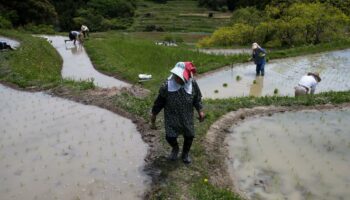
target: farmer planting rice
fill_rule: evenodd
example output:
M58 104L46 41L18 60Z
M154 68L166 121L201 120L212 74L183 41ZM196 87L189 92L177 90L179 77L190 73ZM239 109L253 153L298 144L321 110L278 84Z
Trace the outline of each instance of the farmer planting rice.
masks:
M318 72L314 73L309 72L308 74L302 77L298 84L295 88L295 96L300 96L308 94L314 94L317 85L321 80L321 79Z
M252 46L252 59L256 65L256 76L260 76L258 75L264 76L264 67L266 62L265 59L266 54L266 50L260 47L257 43L253 43Z
M70 31L68 36L69 38L69 40L65 40L65 44L67 41L73 41L74 45L76 45L76 40L78 40L80 44L81 43L82 43L83 40L82 39L83 35L82 37L82 32L74 31Z
M151 116L152 127L155 128L156 115L164 108L166 139L172 148L169 158L171 160L177 160L179 149L177 138L179 134L183 134L184 141L181 158L185 164L192 163L189 154L193 139L195 136L193 118L193 107L195 107L198 113L200 121L203 121L205 115L202 109L202 104L201 100L202 96L198 85L192 76L196 71L195 66L190 62L178 62L172 70L168 80L164 82L159 91L159 95L155 101L152 110L152 118Z

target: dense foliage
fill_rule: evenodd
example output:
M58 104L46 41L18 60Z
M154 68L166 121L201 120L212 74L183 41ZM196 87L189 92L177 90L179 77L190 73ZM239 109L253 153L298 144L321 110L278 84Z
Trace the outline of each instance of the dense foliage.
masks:
M25 27L29 25L30 27L43 24L52 25L59 30L70 30L79 29L81 24L85 24L92 30L97 31L113 29L124 29L131 25L136 5L136 0L54 0L10 0L0 0L0 28L8 28L21 26Z
M35 24L57 24L57 13L54 6L50 2L49 0L29 0L25 1L21 0L0 0L0 22L5 22L5 26L3 23L0 23L0 28L4 28L12 26L22 26L30 23Z
M322 3L295 3L286 7L286 5L274 6L268 5L261 11L253 7L249 7L236 10L232 16L232 26L221 28L214 32L212 36L204 39L198 43L202 46L222 45L226 46L235 44L242 45L246 45L253 42L257 42L265 45L269 47L294 46L305 44L316 44L346 37L348 33L349 21L349 17L339 9L328 4Z
M278 6L283 6L287 7L292 4L295 3L314 3L318 2L323 3L327 3L342 10L345 14L349 15L350 13L350 0L198 0L199 5L202 6L208 7L215 10L225 10L227 9L232 11L241 8L250 7L254 7L260 10L264 10L267 5Z

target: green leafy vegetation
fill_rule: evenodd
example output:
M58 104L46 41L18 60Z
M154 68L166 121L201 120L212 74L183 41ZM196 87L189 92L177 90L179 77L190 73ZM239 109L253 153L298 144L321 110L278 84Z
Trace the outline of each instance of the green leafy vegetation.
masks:
M348 30L348 26L350 18L339 9L328 4L316 3L294 3L287 7L267 5L263 11L258 10L252 7L243 8L235 11L232 16L232 25L227 27L220 28L214 32L212 36L203 39L197 44L202 47L219 45L223 46L238 45L245 45L257 42L267 47L283 47L300 46L306 44L315 44L324 43L336 40L347 38Z

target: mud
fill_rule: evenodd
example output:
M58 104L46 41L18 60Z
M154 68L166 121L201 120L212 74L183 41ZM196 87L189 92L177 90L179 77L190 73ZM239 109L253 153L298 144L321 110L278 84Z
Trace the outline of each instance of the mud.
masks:
M252 109L241 109L237 111L229 113L213 124L208 132L206 140L207 152L209 156L209 160L215 160L215 164L211 166L211 176L210 181L220 187L233 188L234 191L249 199L319 199L326 197L331 197L326 199L336 199L348 194L346 189L349 184L349 177L345 176L346 172L342 174L348 165L349 159L346 149L348 144L344 144L348 141L348 126L345 121L340 120L341 123L346 126L344 130L340 127L335 129L325 128L330 124L336 125L339 120L336 112L349 112L350 104L344 104L339 106L325 105L310 107L259 107ZM268 128L279 126L279 123L275 123L267 116L276 115L276 119L287 119L287 114L273 114L289 111L300 111L305 109L309 111L303 111L312 118L323 121L321 123L314 120L310 120L310 125L320 132L315 131L312 133L323 133L324 138L315 136L312 144L298 146L294 149L296 145L283 145L288 137L284 137L288 132L283 129L276 134ZM251 126L245 126L249 129L255 127L254 131L244 131L244 136L233 139L235 132L242 125L236 125L246 119L246 117L262 117L267 123L265 128L256 128L256 126L261 125L260 121L252 124L248 122ZM249 149L257 149L259 153L265 153L269 151L258 149L264 146L270 150L271 156L264 155L258 158L263 165L267 163L269 167L255 169L253 164L249 165L245 165L249 160L253 161L256 157ZM290 140L292 144L299 142L307 143L310 140L302 139L311 135L298 133L298 136ZM261 143L265 142L264 138L272 138L276 140L276 143L250 146L258 141ZM249 140L249 135L261 129L265 136L255 136L253 140ZM279 170L283 165L287 166L284 174L279 171L273 170L275 164ZM272 148L280 146L283 153L282 159L278 157L278 150ZM299 159L306 159L301 162L293 159L299 158L300 151L304 152L304 156ZM332 135L335 130L340 135L338 139ZM284 177L278 178L282 175L288 175L292 174L292 178L288 178ZM302 116L297 123L307 122ZM242 180L239 176L247 175L247 171L252 172ZM292 112L293 115L299 116L301 112ZM318 179L321 176L312 176L316 173L322 174L322 178ZM295 122L289 117L287 121L294 124ZM233 173L237 175L232 179L229 175ZM247 141L252 141L247 145L243 146ZM284 164L289 162L283 159L288 158L290 164ZM344 120L350 116L345 114ZM302 126L291 126L293 127L302 128ZM281 139L276 135L282 134ZM314 118L314 114L318 115L318 118ZM321 198L317 195L326 195ZM330 120L325 116L331 116ZM317 184L312 181L320 181ZM311 127L306 127L307 131ZM234 142L235 146L230 146ZM241 167L239 171L236 167ZM339 147L338 142L342 143ZM242 189L243 184L246 188ZM232 155L233 151L236 157ZM305 152L313 152L310 154ZM275 194L278 190L279 194ZM306 181L311 180L311 183ZM270 125L272 122L274 126Z
M265 76L263 77L255 75L255 66L253 63L236 65L232 67L225 67L223 70L217 71L200 76L197 80L202 92L204 98L225 98L241 96L264 96L281 95L294 96L294 88L297 84L302 76L309 72L319 72L322 80L318 85L316 89L316 93L328 91L344 91L350 89L350 82L347 80L350 75L350 70L348 70L348 66L350 66L350 49L338 51L307 56L275 60L265 65ZM240 80L236 80L239 75ZM277 88L277 94L274 93Z
M93 66L82 44L77 41L75 46L72 41L67 41L66 44L64 40L68 40L68 37L58 36L41 36L48 39L61 56L63 59L62 77L66 79L71 79L79 81L80 80L93 80L94 84L100 87L105 88L110 88L115 87L119 88L124 87L131 87L131 84L114 78L103 74L97 71Z
M2 99L0 103L0 114L1 118L0 125L0 161L0 177L2 184L0 191L2 199L113 199L117 197L123 199L141 199L151 181L144 171L146 157L148 150L147 145L141 140L141 136L136 127L130 120L94 106L86 106L42 93L31 93L14 90L0 85L0 91Z

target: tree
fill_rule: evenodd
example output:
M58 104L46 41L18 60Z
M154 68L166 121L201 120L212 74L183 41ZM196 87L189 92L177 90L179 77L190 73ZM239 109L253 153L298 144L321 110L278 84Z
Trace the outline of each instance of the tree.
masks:
M288 8L286 12L286 16L293 18L293 24L299 23L299 31L305 34L305 39L307 43L312 42L313 44L317 44L321 42L327 38L331 38L338 37L344 32L344 28L347 23L349 19L340 9L334 7L327 4L317 3L307 3L309 4L301 3L297 3L292 5Z
M9 1L5 0L0 0L0 8L3 8L2 12L6 12L3 14L9 16L11 21L14 26L24 25L29 23L36 24L57 24L57 14L55 9L53 5L47 0L29 0L25 1L21 0L13 0Z

